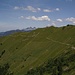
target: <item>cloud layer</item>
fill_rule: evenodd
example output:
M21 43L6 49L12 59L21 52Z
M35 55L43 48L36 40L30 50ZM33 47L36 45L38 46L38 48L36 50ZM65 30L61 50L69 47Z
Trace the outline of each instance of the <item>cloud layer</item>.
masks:
M24 7L20 7L16 6L15 5L14 10L25 10L33 12L43 11L44 12L49 12L60 11L60 9L59 8L51 9L42 9L38 7L39 8L35 8L31 6Z

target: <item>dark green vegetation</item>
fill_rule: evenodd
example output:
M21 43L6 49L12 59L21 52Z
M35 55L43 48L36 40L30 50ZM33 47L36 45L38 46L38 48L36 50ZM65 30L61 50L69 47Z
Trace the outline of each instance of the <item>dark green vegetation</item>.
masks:
M67 74L71 75L75 75L75 51L69 51L65 53L59 57L51 59L48 60L47 63L45 63L42 65L38 67L37 67L34 69L29 70L26 75L69 75Z
M75 26L67 25L68 26L57 28L58 27L54 27L40 28L36 30L29 32L22 32L17 33L7 36L1 37L0 40L0 65L1 65L0 69L1 69L0 71L0 73L2 69L1 68L4 67L5 66L1 66L7 63L9 64L9 68L6 71L8 72L4 74L7 75L11 75L9 74L16 75L75 75ZM3 71L4 73L4 68ZM1 73L0 75L2 75Z
M13 75L13 73L11 71L10 73L8 72L9 66L8 62L7 64L5 64L2 66L0 66L0 75Z

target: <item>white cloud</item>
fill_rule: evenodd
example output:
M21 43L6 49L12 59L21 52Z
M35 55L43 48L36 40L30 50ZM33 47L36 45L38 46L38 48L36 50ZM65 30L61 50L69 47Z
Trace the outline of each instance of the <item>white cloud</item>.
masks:
M24 19L24 16L20 16L19 19Z
M61 9L57 8L54 10L58 11Z
M47 9L43 9L44 12L52 12L52 10Z
M41 11L41 8L37 8L38 11Z
M66 18L66 22L67 21L74 23L75 23L75 18L73 17L69 17L71 18Z
M53 10L47 9L43 9L36 7L38 8L35 8L31 6L23 7L15 6L14 9L17 10L25 10L33 12L37 12L42 10L44 12L50 12L59 11L60 9L59 8L51 9Z
M28 6L24 9L26 10L33 11L31 12L36 12L38 10L36 9L35 8L31 6Z
M28 16L30 17L26 17L26 19L29 19L37 21L50 21L50 18L47 16L36 17L34 16Z
M34 16L30 16L26 17L26 19L36 20L38 19Z
M58 22L63 22L63 20L61 19L57 19Z
M27 10L33 12L41 11L41 8L35 8L31 6L24 7L20 7L16 6L13 8L16 10L20 10L18 9L23 10Z
M35 8L31 6L27 6L24 10L32 11L33 12L41 11L41 8Z
M14 7L15 10L19 10L21 8L17 6Z
M23 7L15 6L14 9L17 10L25 10L33 12L37 12L42 10L44 12L50 12L59 11L61 9L57 8L50 10L51 9L47 9L35 8L31 6Z
M60 11L60 9L58 8L50 10L48 9L43 9L43 12L49 12Z

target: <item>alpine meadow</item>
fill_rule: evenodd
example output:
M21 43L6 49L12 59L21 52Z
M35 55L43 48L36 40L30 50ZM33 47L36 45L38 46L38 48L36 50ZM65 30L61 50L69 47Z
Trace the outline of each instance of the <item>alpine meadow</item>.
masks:
M6 36L0 37L0 66L1 64L0 69L0 75L69 75L67 74L71 75L75 75L75 35L74 37L75 33L75 26L69 25L62 27L54 27L54 26L43 28L39 28L30 32L20 32L16 33Z

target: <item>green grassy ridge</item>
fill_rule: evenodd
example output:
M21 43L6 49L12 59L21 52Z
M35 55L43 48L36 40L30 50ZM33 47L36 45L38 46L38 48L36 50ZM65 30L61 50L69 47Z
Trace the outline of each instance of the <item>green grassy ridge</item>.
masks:
M75 26L66 26L63 30L63 27L58 28L54 27L40 28L35 30L31 32L16 33L5 37L0 38L0 43L2 43L2 45L0 45L0 55L4 49L5 51L5 52L1 58L0 59L0 64L2 64L9 63L10 65L10 69L13 73L14 72L15 75L21 75L25 74L28 70L32 68L36 68L36 67L41 65L49 59L52 58L56 57L67 50L69 47L74 46L75 46ZM70 44L69 46L67 45L66 44ZM65 43L65 44L61 44L64 43Z

